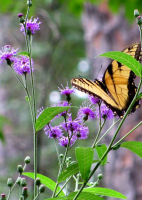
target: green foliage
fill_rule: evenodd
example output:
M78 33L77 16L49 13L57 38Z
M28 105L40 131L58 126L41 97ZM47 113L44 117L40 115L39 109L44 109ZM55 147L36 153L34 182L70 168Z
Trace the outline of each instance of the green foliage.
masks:
M20 52L16 55L20 55L29 57L29 56L28 52L23 51L21 52Z
M88 177L90 173L90 169L93 161L94 149L90 147L77 147L75 150L76 159L77 159L79 167L80 172L83 180L85 181Z
M4 144L5 142L5 137L3 131L3 126L6 124L10 124L11 123L9 119L6 117L2 115L0 115L0 139Z
M137 100L141 99L142 97L142 92L137 96Z
M109 52L99 55L101 57L106 57L116 60L124 65L125 65L131 69L136 75L141 77L142 73L142 67L140 63L135 59L129 55L122 52L116 52L118 51L114 52L116 51L113 52Z
M74 163L72 164L68 167L62 171L58 178L58 182L60 183L61 182L66 181L66 179L75 174L79 172L79 168L78 163Z
M121 147L127 148L128 149L137 155L142 158L142 142L132 141L126 141L128 142L123 142L121 145Z
M72 107L68 106L66 107L51 107L44 109L45 110L41 113L36 122L36 131L38 131L44 127L46 125L56 116L60 113L61 113L68 110L68 109Z
M52 191L54 191L56 184L54 181L47 177L43 175L39 174L37 174L37 178L40 178L42 184L43 184ZM34 173L30 172L26 172L22 174L24 175L33 179L34 179ZM59 196L64 196L64 194L62 190L61 193L60 192ZM57 192L59 192L60 188L59 186L57 189Z
M107 150L107 146L104 144L100 146L96 146L95 148L97 152L99 158L101 159L103 155L106 151ZM107 156L106 156L101 163L103 165L105 165L107 161Z
M86 188L82 191L86 192L95 193L93 194L100 195L110 197L123 199L127 199L124 195L114 190L106 188L98 187L94 187L96 188Z

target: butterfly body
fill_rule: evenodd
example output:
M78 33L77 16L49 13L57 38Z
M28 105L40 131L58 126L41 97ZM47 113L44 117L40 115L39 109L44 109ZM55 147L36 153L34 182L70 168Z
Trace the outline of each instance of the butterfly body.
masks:
M109 65L105 71L103 76L102 81L100 81L96 79L94 82L90 80L83 78L75 78L71 80L72 85L77 89L88 94L96 97L100 99L115 113L120 117L122 117L134 98L137 88L134 83L134 80L136 76L132 70L126 66L115 60L109 64ZM123 49L123 52L130 55L139 61L141 60L141 47L140 43L135 43ZM135 110L139 105L139 101L136 101L131 111L132 112L136 111Z

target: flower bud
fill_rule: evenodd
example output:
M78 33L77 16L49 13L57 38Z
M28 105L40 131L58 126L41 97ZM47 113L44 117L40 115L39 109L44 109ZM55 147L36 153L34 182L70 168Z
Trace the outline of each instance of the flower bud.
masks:
M111 149L115 150L119 149L121 145L119 144L115 146Z
M25 178L21 178L21 183L19 184L23 187L25 187L27 184L27 182Z
M140 26L142 23L142 17L140 16L139 15L136 19L137 24Z
M22 165L18 165L17 170L21 176L22 172L23 174L23 169Z
M94 186L98 186L98 182L94 182Z
M23 17L23 13L19 13L18 16L19 18Z
M18 177L17 181L16 179L16 184L20 186L21 182L21 177Z
M64 156L65 155L61 154L58 156L62 159Z
M100 174L97 176L99 180L103 178L103 176L104 175Z
M136 8L134 11L134 16L137 17L139 16L139 12Z
M39 192L42 193L44 193L45 189L45 186L43 185L42 184L39 188Z
M27 6L31 7L32 5L32 0L27 0Z
M28 188L27 187L23 187L22 190L22 194L25 200L28 196Z
M37 186L40 186L41 182L40 178L36 178L35 183Z
M21 195L19 200L24 200L24 197Z
M88 119L88 115L86 113L83 118L84 121L87 121Z
M1 200L6 200L6 195L5 194L1 194Z
M29 164L31 160L32 159L28 156L27 156L24 161L26 164Z
M72 99L71 98L70 94L68 94L66 95L66 99L68 102Z
M7 186L10 187L14 186L13 185L13 181L12 178L8 178L7 182Z

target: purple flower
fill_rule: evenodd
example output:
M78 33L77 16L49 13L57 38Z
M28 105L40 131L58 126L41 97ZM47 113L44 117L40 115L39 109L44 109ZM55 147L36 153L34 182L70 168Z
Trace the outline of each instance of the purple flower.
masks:
M62 89L58 87L58 88L60 92L60 93L66 95L66 96L71 94L75 92L73 88L71 89L69 89L68 84L64 89L63 85L61 85L63 89Z
M63 135L63 137L59 139L59 145L64 147L68 147L67 146L69 142L69 141L68 137L64 137ZM70 142L70 146L72 146L75 142L76 141L75 138L71 138Z
M96 116L93 110L93 106L92 109L90 105L87 106L81 107L80 108L78 111L78 118L80 119L84 119L82 120L87 121L89 119L93 120L94 118L95 120Z
M70 106L70 104L66 101L61 101L57 104L52 105L52 107L59 107L57 106L62 107ZM65 111L61 113L56 116L52 121L55 121L53 120L62 116L64 117L65 115L66 117L67 111Z
M19 13L18 16L19 18L23 17L23 13Z
M26 56L22 56L21 54L20 58L17 58L17 56L14 60L14 65L13 63L14 69L16 72L16 73L21 75L29 73L28 74L31 72L30 67L30 61L28 57ZM33 71L33 60L31 60L32 69Z
M100 111L101 109L101 118L105 119L105 118L110 120L111 119L115 116L114 115L111 109L109 108L104 104L102 104L101 107ZM99 118L99 108L98 106L96 113L97 113L97 117Z
M44 108L42 106L38 111L37 109L38 115L37 113L36 119L38 119L38 118L44 110Z
M88 127L82 126L80 126L77 130L76 138L77 137L79 139L87 139L89 132L89 131Z
M31 33L32 35L36 33L36 31L40 29L39 24L40 26L41 22L37 22L39 18L36 18L32 19L32 16L30 20L27 20L26 25L26 27L27 31ZM19 24L21 25L20 31L25 35L25 29L23 24Z
M99 103L100 100L96 97L92 96L89 95L89 99L91 103L91 104L95 104Z
M5 60L7 60L8 64L9 63L13 62L14 56L16 56L17 52L18 49L15 49L13 48L9 45L5 45L4 48L3 46L1 51L0 49L0 60L1 58L0 63L1 63Z
M50 125L50 128L47 124L44 129L46 135L50 138L61 138L63 135L63 133L59 126L51 127Z

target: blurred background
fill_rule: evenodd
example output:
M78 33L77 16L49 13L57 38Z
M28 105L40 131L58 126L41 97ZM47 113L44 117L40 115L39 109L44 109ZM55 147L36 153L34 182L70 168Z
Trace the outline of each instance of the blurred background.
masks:
M81 76L90 79L95 79L99 75L102 75L111 60L104 58L94 58L95 56L108 51L120 51L128 45L139 40L139 31L133 15L135 8L142 12L142 0L98 0L94 1L76 0L71 0L67 1L63 0L34 0L33 5L31 9L30 16L38 17L42 23L40 29L34 37L33 46L34 71L36 88L37 108L50 106L61 100L58 90L62 83L65 87L68 81L69 87L71 78ZM32 127L28 104L25 99L25 93L6 64L4 62L0 67L0 193L7 193L7 188L6 186L7 178L11 177L15 180L17 176L16 168L18 164L23 164L24 159L27 155L32 157L32 163L27 167L27 171L33 171L33 140ZM94 181L98 173L102 173L104 176L99 186L117 190L127 196L129 200L142 200L142 160L137 156L125 149L121 148L117 151L110 152L108 159L109 163L97 171L92 180ZM26 0L16 1L4 0L0 0L0 47L8 44L22 51L26 51L24 36L19 30L19 24L18 13L26 13ZM38 172L56 181L57 171L58 168L56 152L54 146L54 142L46 137L43 131L38 133ZM142 119L141 108L139 108L134 114L129 116L119 134L119 139L136 125ZM90 131L88 139L77 143L76 146L91 146L98 128L97 121L88 123ZM80 106L87 98L82 92L72 96L72 102L74 106ZM131 140L142 141L141 126L126 139ZM108 144L115 131L115 127L107 137L104 142ZM46 194L42 199L50 197L51 192L46 188ZM104 131L112 124L112 121L108 121ZM74 153L72 149L69 154L74 159ZM32 182L30 181L27 186L32 189ZM60 153L64 152L64 148L60 148ZM74 189L71 183L70 192ZM105 198L108 200L114 198ZM74 115L75 118L76 109Z

